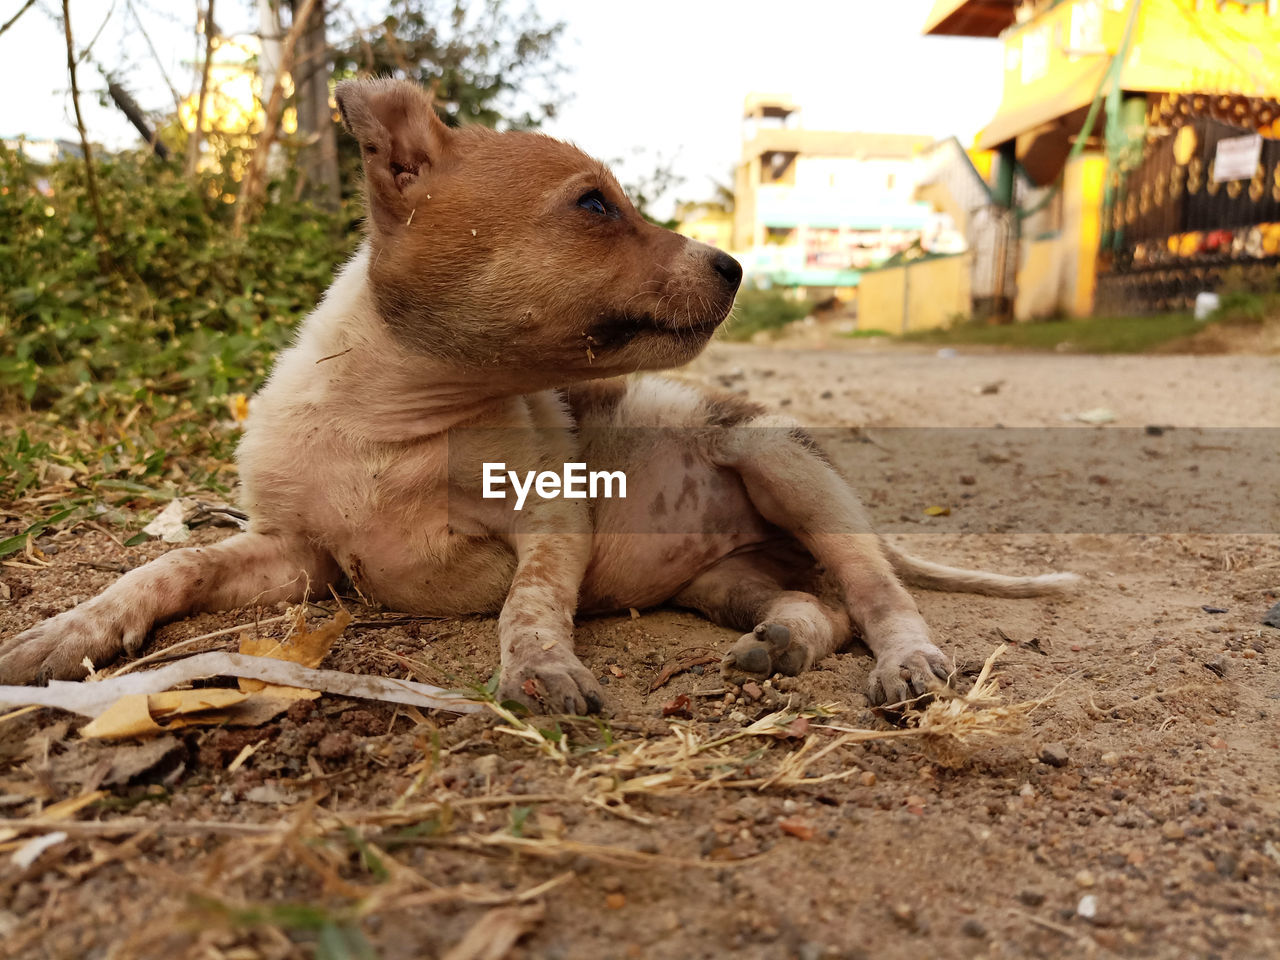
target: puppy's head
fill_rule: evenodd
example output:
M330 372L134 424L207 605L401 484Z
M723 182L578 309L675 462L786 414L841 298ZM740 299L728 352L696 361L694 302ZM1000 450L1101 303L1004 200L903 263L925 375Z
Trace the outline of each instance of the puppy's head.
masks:
M729 312L741 277L741 266L728 255L648 223L639 215L607 168L574 147L539 134L445 127L425 90L411 83L386 79L340 83L335 94L345 125L361 144L373 248L369 281L380 312L407 349L480 370L499 370L505 384L522 390L631 371L676 366L696 356Z

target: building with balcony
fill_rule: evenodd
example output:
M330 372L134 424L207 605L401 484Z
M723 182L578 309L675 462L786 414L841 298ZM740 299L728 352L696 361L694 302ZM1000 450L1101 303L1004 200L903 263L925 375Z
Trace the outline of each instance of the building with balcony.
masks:
M1280 243L1280 44L1280 17L1276 0L937 0L927 19L923 33L936 36L999 37L1003 46L1003 98L974 146L998 155L987 185L996 219L1005 210L1010 235L970 240L976 247L1002 241L1013 256L987 255L1005 275L997 279L1018 319L1060 314L1087 314L1100 305L1108 309L1171 309L1185 306L1199 290L1212 289L1224 264L1240 259L1266 265Z
M751 94L744 104L742 153L735 175L731 246L742 258L748 273L776 285L832 290L856 287L862 269L885 260L914 243L930 223L931 207L914 199L923 154L934 140L928 136L805 129L798 105L785 95Z

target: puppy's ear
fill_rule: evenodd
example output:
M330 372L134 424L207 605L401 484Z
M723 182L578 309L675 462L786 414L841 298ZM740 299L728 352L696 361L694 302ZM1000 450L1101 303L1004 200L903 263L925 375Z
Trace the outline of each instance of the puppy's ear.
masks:
M371 218L376 229L383 234L392 233L405 223L414 206L411 197L447 148L450 132L435 112L430 94L419 85L403 80L382 78L344 81L336 86L335 97L344 125L360 143Z

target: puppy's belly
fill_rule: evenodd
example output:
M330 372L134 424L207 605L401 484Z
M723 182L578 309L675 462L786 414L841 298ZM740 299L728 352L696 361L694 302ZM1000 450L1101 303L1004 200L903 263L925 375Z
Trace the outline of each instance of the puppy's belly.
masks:
M667 601L700 574L734 551L775 538L779 532L762 519L750 500L738 474L706 463L693 447L649 447L619 461L628 478L627 498L595 501L593 552L581 593L581 610L591 612L647 607Z

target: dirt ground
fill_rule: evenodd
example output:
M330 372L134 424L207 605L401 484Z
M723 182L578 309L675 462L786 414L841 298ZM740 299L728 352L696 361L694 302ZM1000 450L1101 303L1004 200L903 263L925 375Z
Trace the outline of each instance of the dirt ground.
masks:
M1015 573L1075 569L1088 585L1072 599L1012 600L917 592L923 614L968 681L994 648L1004 702L1044 701L1025 716L1026 727L960 748L913 735L858 742L834 727L892 732L862 696L871 663L864 650L835 655L809 674L726 694L713 664L694 664L650 693L665 664L712 658L736 638L689 613L667 610L583 621L578 648L612 700L606 721L545 720L515 736L490 712L461 718L327 696L256 728L188 728L149 742L81 740L81 719L46 709L0 721L0 956L28 958L684 958L1271 957L1280 956L1280 631L1260 622L1280 597L1280 528L1266 495L1280 487L1274 458L1242 463L1207 440L1161 449L1161 441L1194 427L1280 427L1280 360L1260 357L1101 357L865 349L817 350L718 345L685 374L780 406L811 427L872 427L832 454L858 481L872 513L907 548L936 560ZM1103 407L1111 417L1087 435L1151 426L1152 476L1194 472L1217 456L1224 480L1196 494L1231 512L1233 533L1187 532L1169 504L1157 531L1070 516L1030 533L998 533L1012 505L1027 516L1075 495L1077 476L1019 471L1036 431L1012 431L994 458L966 444L905 458L874 430L896 427L1056 427ZM496 665L495 622L481 618L348 627L323 666L455 686L486 679ZM100 532L83 528L41 541L51 564L0 566L0 637L87 598L114 580L111 564L135 565L163 551L159 543L124 549ZM201 616L160 629L147 651L268 616L275 610ZM822 704L834 715L793 722L782 736L731 736L767 713ZM1133 515L1142 514L1141 479L1108 480L1105 462L1096 479ZM29 865L14 864L11 852L55 828L66 832ZM101 790L104 794L63 820L35 825L55 804ZM223 648L235 638L220 635L199 648ZM225 535L201 528L197 543Z

